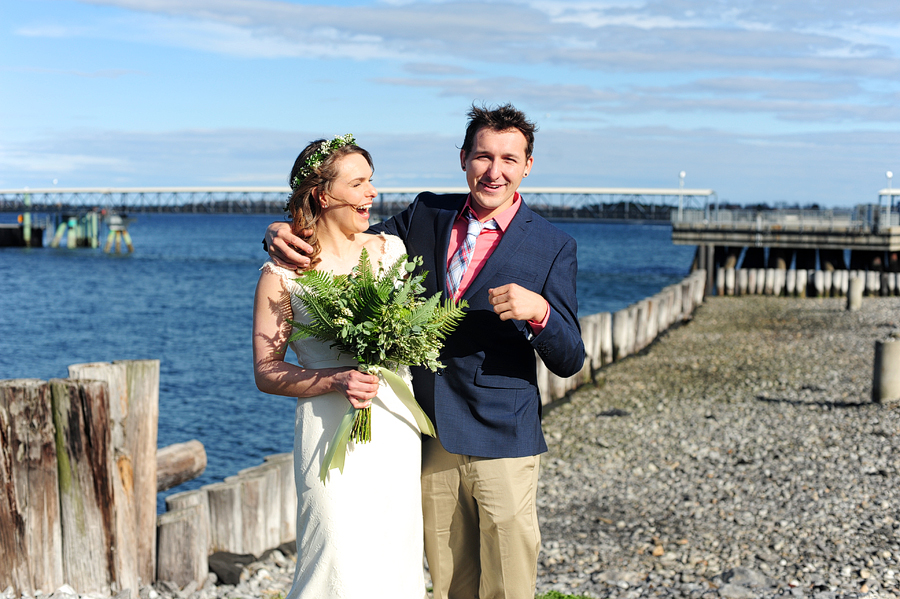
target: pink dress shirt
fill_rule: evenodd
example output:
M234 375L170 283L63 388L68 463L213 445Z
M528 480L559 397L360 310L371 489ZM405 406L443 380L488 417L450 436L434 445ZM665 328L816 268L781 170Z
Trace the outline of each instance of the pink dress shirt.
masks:
M496 247L515 216L521 204L521 196L517 191L514 197L513 204L494 218L499 228L495 230L484 229L478 237L467 268L463 276L454 300L459 300L479 273ZM448 269L451 258L455 254L467 233L468 222L464 215L470 209L471 195L455 220L451 233L447 256L447 263ZM527 321L534 335L539 334L547 324L551 310L547 303L547 310L542 321Z

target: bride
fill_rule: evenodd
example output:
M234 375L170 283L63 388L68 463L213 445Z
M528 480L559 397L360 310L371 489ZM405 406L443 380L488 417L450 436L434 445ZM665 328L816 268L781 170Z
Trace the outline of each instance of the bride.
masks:
M358 372L354 358L340 354L327 343L309 337L290 343L300 366L286 362L285 349L292 330L289 320L309 322L293 292L298 291L297 274L268 261L262 268L255 295L252 338L255 382L260 390L269 394L298 397L295 418L294 466L298 500L297 531L298 556L293 585L286 599L323 598L395 598L422 599L425 595L423 568L423 536L420 485L421 438L412 415L380 377ZM399 237L366 234L370 209L377 192L371 182L373 167L370 155L348 135L310 143L298 156L290 175L292 193L287 206L294 234L312 233L305 238L313 247L311 269L349 275L365 247L374 264L390 265L407 251ZM363 444L348 442L344 471L331 470L324 485L318 474L334 432L350 403L355 408L371 407L372 442ZM403 376L409 384L408 369Z

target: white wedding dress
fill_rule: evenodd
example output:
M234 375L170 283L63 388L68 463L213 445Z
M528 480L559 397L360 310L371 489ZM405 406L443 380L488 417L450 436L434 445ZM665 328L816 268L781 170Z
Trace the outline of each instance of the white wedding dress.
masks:
M285 599L421 599L426 596L423 569L423 529L420 485L421 463L421 437L413 416L382 378L378 395L372 402L370 443L363 444L348 442L344 471L331 469L324 485L319 478L320 468L335 431L351 404L338 392L298 399L295 419L294 468L298 499L297 530L297 564L292 588ZM300 365L306 368L324 368L342 365L356 366L355 360L330 348L328 343L308 338L290 343ZM262 268L280 276L291 295L294 320L309 322L301 303L294 295L297 274L268 262ZM385 252L381 263L389 265L406 252L402 239L385 235ZM408 385L411 381L409 371L404 367L401 373Z

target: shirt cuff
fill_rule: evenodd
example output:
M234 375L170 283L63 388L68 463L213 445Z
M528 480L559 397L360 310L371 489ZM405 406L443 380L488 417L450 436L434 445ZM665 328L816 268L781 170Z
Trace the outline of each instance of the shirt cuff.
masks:
M549 320L551 307L550 307L548 302L545 316L540 322L528 320L527 322L534 336L539 335L543 330L546 326Z

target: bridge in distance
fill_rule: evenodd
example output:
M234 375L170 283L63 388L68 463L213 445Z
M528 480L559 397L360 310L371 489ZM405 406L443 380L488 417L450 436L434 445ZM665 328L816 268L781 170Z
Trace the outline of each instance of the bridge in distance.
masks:
M0 211L11 212L76 213L96 209L129 213L155 212L204 213L264 213L281 214L289 192L288 187L148 187L144 188L53 188L0 190ZM593 220L671 221L675 210L701 211L706 214L715 209L718 201L715 191L708 189L665 188L580 188L524 187L519 190L526 196L529 205L545 217ZM378 217L388 216L401 210L409 204L422 189L418 188L380 188L374 211ZM433 193L465 193L465 188L432 188Z

